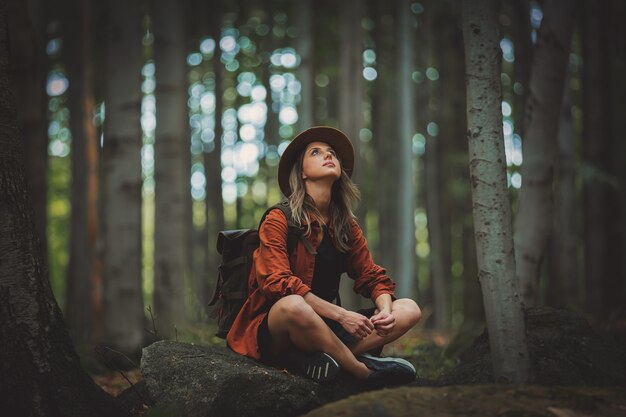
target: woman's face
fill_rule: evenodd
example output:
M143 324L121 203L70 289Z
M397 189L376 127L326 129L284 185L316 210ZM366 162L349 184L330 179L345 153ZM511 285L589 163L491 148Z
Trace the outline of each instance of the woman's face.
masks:
M331 180L331 184L341 177L341 165L333 148L325 142L317 141L310 144L305 148L302 169L302 178L306 181Z

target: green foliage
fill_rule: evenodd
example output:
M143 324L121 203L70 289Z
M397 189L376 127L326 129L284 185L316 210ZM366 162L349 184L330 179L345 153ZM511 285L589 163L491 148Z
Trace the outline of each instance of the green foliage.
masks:
M51 285L56 298L60 305L64 306L67 269L69 260L70 224L70 217L71 213L70 198L71 167L70 158L64 157L49 157L48 182L48 219L47 226L49 274Z
M410 360L416 368L419 377L431 380L436 379L453 368L458 364L458 359L455 357L450 357L445 355L445 350L440 346L430 341L425 341L413 347L412 354Z

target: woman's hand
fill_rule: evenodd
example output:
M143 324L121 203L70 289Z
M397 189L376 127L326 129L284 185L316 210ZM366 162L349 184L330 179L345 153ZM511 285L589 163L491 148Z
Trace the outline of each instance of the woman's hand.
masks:
M374 330L374 326L370 320L366 317L358 313L346 310L345 309L339 318L339 322L345 330L353 336L360 340L368 336Z
M374 326L376 332L378 336L383 337L388 336L391 332L395 325L395 317L389 312L384 310L371 317L371 321Z

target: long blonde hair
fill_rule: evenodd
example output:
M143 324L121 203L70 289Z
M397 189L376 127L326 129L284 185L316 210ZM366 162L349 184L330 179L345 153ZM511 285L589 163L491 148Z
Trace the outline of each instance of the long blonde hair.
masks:
M349 251L348 241L350 234L351 221L355 218L354 212L360 199L360 191L342 168L340 178L333 184L331 194L330 211L332 226L334 230L333 242L335 247L341 252ZM311 220L310 213L312 213L323 222L323 217L315 205L313 199L308 195L301 175L305 151L303 150L301 154L295 161L290 171L289 184L292 192L287 199L292 213L292 220L298 225L307 224L305 235L311 235Z

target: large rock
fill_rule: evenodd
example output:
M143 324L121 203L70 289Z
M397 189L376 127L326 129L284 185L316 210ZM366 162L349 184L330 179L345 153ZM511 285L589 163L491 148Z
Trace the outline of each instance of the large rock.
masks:
M144 349L141 361L141 370L150 396L158 409L170 410L177 416L264 417L296 416L327 403L335 401L365 390L356 381L346 376L341 375L331 384L322 385L284 371L265 366L222 347L207 347L169 341L159 341Z

